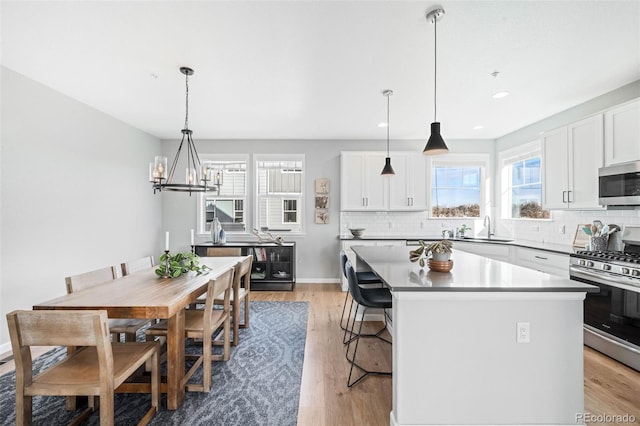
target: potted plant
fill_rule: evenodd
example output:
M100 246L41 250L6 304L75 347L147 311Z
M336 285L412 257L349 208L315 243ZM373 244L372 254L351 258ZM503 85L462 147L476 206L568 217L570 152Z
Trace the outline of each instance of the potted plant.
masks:
M183 253L177 253L173 255L165 253L160 256L160 264L155 272L158 276L175 278L186 272L191 271L201 273L210 268L205 265L199 266L199 257L195 254L188 252Z
M448 261L452 252L452 241L445 239L433 242L427 245L422 240L418 241L420 245L417 249L410 251L410 262L419 262L421 267L425 267L425 258L428 258L430 253L433 260L438 261Z
M466 231L470 231L472 229L464 224L462 224L460 228L458 230L458 234L460 238L464 238L465 236Z

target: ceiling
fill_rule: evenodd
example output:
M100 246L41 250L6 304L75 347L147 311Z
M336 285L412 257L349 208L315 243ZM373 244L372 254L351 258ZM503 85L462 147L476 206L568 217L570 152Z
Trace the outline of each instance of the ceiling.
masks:
M386 139L386 130L377 126L386 120L386 100L381 91L392 88L390 139L426 139L434 113L434 25L426 22L425 13L437 3L418 1L132 1L42 2L1 1L2 65L160 138L178 138L184 123L185 96L184 78L178 67L191 66L196 72L190 79L190 126L196 139ZM440 3L447 15L437 24L437 114L445 139L494 139L631 82L640 79L640 1L448 1ZM512 93L498 101L490 95L503 89Z

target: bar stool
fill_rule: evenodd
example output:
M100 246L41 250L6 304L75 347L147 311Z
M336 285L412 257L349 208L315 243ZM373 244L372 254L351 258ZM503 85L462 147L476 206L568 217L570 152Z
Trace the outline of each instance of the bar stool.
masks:
M367 370L356 362L356 358L359 341L361 337L376 337L387 343L391 344L391 342L380 335L384 328L374 335L368 334L362 334L362 326L366 312L369 308L386 309L392 308L392 297L388 288L363 288L358 285L356 273L350 261L346 261L345 268L350 292L353 299L356 303L356 307L350 331L352 337L348 341L345 356L351 364L349 375L347 383L349 388L353 386L369 375L391 375L392 371ZM360 307L363 307L362 314L362 319L357 333L354 332L355 322ZM356 367L364 373L352 382L351 379L354 367ZM355 341L355 347L351 360L348 355L351 343ZM386 312L385 314L385 326L386 324Z
M369 284L377 284L382 285L381 280L372 271L366 271L364 272L356 272L356 274L358 285ZM346 325L343 325L346 307L350 293L348 289L345 293L345 298L340 322L340 326L343 331L345 331L342 343L347 344L347 338L346 336L348 331L347 327L352 310L353 304L351 303ZM341 249L340 253L341 263L341 268L344 276L348 280L345 267L348 258L345 251Z

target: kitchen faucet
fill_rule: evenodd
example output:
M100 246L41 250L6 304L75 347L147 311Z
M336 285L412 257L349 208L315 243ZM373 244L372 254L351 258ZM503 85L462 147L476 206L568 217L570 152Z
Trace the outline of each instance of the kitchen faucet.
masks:
M484 219L483 226L487 227L487 237L490 238L494 235L491 231L491 220L489 215L486 215Z

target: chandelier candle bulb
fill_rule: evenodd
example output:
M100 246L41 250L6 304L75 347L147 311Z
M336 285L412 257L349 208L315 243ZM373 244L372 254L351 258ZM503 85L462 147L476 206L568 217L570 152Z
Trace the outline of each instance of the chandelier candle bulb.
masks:
M200 169L200 180L206 183L206 182L210 180L208 169L209 168L205 165L202 165Z
M196 184L196 170L193 168L187 168L186 171L186 182L188 185L192 185Z
M157 180L166 178L166 175L165 175L167 167L167 157L161 156L155 156L154 178Z

